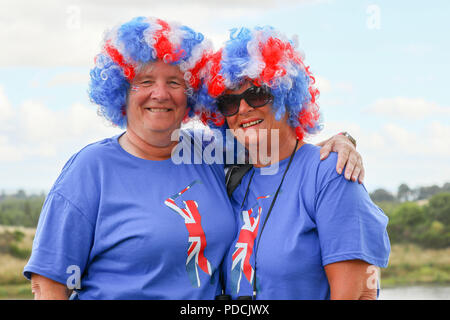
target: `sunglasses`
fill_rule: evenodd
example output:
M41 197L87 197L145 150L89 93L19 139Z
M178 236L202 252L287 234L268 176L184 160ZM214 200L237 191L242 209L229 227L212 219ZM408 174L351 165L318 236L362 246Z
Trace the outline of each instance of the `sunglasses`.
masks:
M269 88L265 87L260 87L252 86L242 93L238 95L227 94L220 96L217 100L217 105L220 112L226 117L232 116L238 113L240 105L241 100L244 99L249 106L253 108L258 108L264 106L269 103L273 101L273 97L271 93Z

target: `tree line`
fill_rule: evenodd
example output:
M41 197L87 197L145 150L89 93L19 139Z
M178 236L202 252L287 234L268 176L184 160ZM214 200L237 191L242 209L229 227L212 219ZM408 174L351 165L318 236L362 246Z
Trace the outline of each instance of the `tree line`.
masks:
M450 183L448 182L441 187L437 185L427 186L422 186L415 188L410 188L407 184L403 183L399 186L396 193L392 193L382 188L377 189L370 193L371 199L375 202L396 202L415 201L426 200L439 193L446 193L450 192Z
M370 193L371 198L378 206L382 208L389 218L388 231L391 243L414 243L426 248L445 248L450 247L450 183L446 183L441 186L436 185L411 188L406 184L402 184L398 187L396 195L384 189L378 189Z
M27 195L24 190L19 190L16 194L6 195L3 191L0 195L0 225L17 226L21 226L35 228L37 225L39 217L45 198L45 194L35 195Z
M426 248L445 248L450 247L450 183L446 183L441 187L437 186L410 188L405 184L400 185L395 195L383 189L378 189L370 194L372 199L386 214L389 218L388 231L391 243L414 243ZM27 195L22 189L15 194L7 195L3 192L0 196L0 225L20 226L36 228L41 210L45 199L45 194L35 195Z

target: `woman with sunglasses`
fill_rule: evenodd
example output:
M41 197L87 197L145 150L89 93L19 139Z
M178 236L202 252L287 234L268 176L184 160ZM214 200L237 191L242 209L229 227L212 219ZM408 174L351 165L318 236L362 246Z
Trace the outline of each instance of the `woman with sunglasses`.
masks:
M249 150L256 146L257 152L249 153L254 166L244 176L241 182L233 192L231 200L239 230L228 253L224 266L226 293L234 298L275 299L371 299L377 298L377 267L387 267L390 248L386 227L388 219L372 201L363 185L350 182L336 172L337 155L333 153L324 161L320 161L320 151L318 147L304 142L304 136L317 132L320 128L319 108L316 100L319 92L314 86L314 78L293 43L282 34L270 27L256 28L251 30L246 28L232 30L230 39L216 55L215 64L211 64L209 78L205 79L204 100L215 98L208 105L207 113L224 115L226 122L222 128L232 129L238 141ZM273 143L278 145L279 154L271 154L268 162L258 156L262 149L273 150ZM273 174L263 174L263 169L274 162L278 162L278 171Z

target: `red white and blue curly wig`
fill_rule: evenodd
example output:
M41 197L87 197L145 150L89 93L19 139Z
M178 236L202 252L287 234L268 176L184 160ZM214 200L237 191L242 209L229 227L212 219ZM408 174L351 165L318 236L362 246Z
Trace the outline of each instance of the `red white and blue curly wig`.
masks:
M189 117L193 117L197 108L197 96L200 85L201 72L205 70L204 66L213 52L211 42L206 40L203 35L186 26L175 23L169 23L157 18L137 17L130 21L120 25L105 33L102 50L95 58L95 66L90 72L89 94L91 101L99 105L99 113L115 125L125 129L127 122L127 116L126 112L127 98L133 79L146 64L160 60L170 64L177 65L184 74L187 87Z
M288 111L288 124L296 130L297 137L302 140L306 134L313 134L321 129L321 118L316 100L320 92L314 86L315 80L308 67L304 65L302 55L297 51L295 42L289 39L270 26L257 27L252 30L245 28L231 30L230 39L226 42L224 47L213 55L207 65L208 71L198 98L204 107L201 120L211 126L220 128L227 127L225 120L218 109L216 103L216 98L223 94L227 89L237 89L247 81L251 82L256 86L265 86L269 87L274 98L272 106L276 120L280 120Z

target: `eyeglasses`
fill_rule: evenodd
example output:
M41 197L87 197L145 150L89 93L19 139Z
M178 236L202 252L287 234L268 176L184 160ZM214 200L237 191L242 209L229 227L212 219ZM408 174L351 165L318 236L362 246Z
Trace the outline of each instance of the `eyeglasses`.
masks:
M261 87L252 86L242 93L238 95L227 94L220 96L217 100L217 105L219 110L223 115L227 117L235 115L239 110L241 100L244 99L249 106L253 108L258 108L264 106L269 103L273 101L273 97L271 93L269 88L263 86Z

